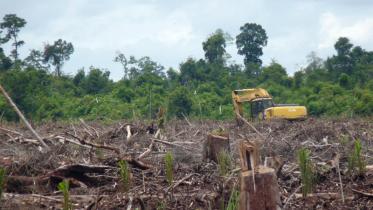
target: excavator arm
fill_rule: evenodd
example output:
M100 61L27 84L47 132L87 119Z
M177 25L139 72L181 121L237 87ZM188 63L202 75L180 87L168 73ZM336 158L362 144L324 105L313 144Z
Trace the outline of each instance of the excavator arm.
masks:
M236 120L239 121L240 117L238 116L243 116L243 107L242 103L245 102L251 102L258 99L272 99L272 98L269 93L265 90L261 88L256 88L254 89L246 89L236 90L232 91L232 98L234 107L234 111L236 116Z

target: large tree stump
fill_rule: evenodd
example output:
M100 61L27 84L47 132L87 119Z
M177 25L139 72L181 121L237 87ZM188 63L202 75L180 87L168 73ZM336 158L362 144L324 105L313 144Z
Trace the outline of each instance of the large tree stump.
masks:
M276 174L274 169L259 165L259 156L258 147L256 143L247 141L242 141L239 145L239 149L241 165L240 188L240 195L239 210L275 210L280 209L280 204L281 204Z
M215 161L217 164L219 155L222 152L230 152L229 135L227 134L213 135L215 134L208 134L207 139L205 142L204 147L204 157L205 161L207 159Z
M253 177L253 171L245 171L241 173L240 180L241 189L240 190L240 195L239 210L275 210L280 209L281 201L280 202L279 192L276 174L274 169L262 166L259 166Z

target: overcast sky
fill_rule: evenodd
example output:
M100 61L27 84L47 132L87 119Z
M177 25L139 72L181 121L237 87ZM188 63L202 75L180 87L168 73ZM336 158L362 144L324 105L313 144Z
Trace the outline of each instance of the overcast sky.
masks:
M113 61L117 51L122 51L125 55L148 56L166 67L179 68L179 64L189 57L203 58L202 42L219 27L234 37L239 33L239 27L248 22L261 24L266 31L269 38L267 46L264 50L264 64L268 64L273 58L284 66L290 75L306 62L306 55L314 50L322 59L334 53L333 45L339 36L346 36L356 45L360 45L367 50L373 50L373 0L212 0L72 0L59 1L43 0L0 0L0 17L13 12L27 21L27 26L21 30L20 38L26 42L21 51L21 57L25 57L31 49L42 49L44 43L51 43L60 38L73 43L75 51L63 68L64 73L74 74L79 68L92 66L109 69L112 79L117 80L124 76L121 66ZM236 45L230 45L227 50L232 56L231 62L242 63L242 57L237 55Z

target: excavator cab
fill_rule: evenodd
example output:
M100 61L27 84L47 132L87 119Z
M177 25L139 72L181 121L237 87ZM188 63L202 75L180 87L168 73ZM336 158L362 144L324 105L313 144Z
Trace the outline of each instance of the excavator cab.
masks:
M267 120L275 118L280 119L296 120L297 119L305 119L307 116L307 111L306 107L293 104L275 104L270 94L265 90L261 88L257 88L253 89L246 89L236 90L232 91L232 97L234 108L235 113L237 121L239 122L241 117L243 117L244 109L243 104L247 102L250 104L250 117L252 120L257 119L262 120L267 119Z
M253 100L250 104L251 119L252 118L256 119L257 118L261 119L265 119L265 115L264 117L265 112L264 112L267 108L274 107L274 104L272 99L255 99L257 100Z

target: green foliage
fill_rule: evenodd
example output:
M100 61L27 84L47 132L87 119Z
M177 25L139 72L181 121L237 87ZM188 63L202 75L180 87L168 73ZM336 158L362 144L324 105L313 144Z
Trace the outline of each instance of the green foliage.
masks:
M205 56L206 60L210 63L221 64L225 63L224 56L226 53L225 46L226 48L226 39L225 35L223 31L218 29L216 32L209 36L207 40L206 41L202 43L203 49L205 52Z
M362 146L360 140L355 140L354 145L354 149L350 155L348 159L348 169L351 174L355 173L358 175L362 175L365 173L366 169L366 164L364 159L362 155Z
M308 193L310 193L312 190L314 182L314 171L313 173L314 168L310 158L310 151L305 148L303 148L298 151L298 162L301 174L302 190L303 197L306 197Z
M246 56L244 61L245 65L252 63L261 65L262 62L259 57L263 55L263 53L262 48L267 45L267 42L268 38L266 34L266 32L262 27L261 25L254 23L247 23L241 27L240 28L240 33L236 38L236 43L238 50L238 54Z
M130 172L129 167L127 162L123 160L121 160L118 162L119 168L119 173L122 183L123 187L123 191L126 192L130 189Z
M65 61L70 59L70 55L74 52L74 48L72 44L73 43L69 43L64 40L60 39L56 40L53 45L47 44L44 47L44 52L43 56L44 60L42 60L46 63L50 63L55 66L55 71L57 76L60 77L62 74L61 69Z
M18 53L14 52L8 57L0 46L0 81L22 112L32 121L69 120L79 118L90 120L112 120L142 118L155 119L159 107L166 107L166 117L176 117L181 118L185 115L191 118L224 120L233 118L231 91L237 89L260 87L267 89L274 99L274 103L287 103L305 105L311 116L371 116L373 112L373 52L354 45L346 38L342 37L336 41L335 47L336 53L324 61L313 52L307 55L307 66L295 72L293 76L288 75L285 68L275 61L264 67L260 59L268 40L265 30L259 24L247 23L241 27L236 39L236 43L239 54L244 56L244 65L236 64L230 60L225 48L233 39L220 29L210 35L202 44L205 55L205 59L189 58L181 62L179 69L169 69L166 73L164 67L148 57L127 56L119 52L113 60L123 65L124 77L120 80L115 82L110 79L110 71L93 67L86 71L79 69L75 75L64 75L61 70L64 63L68 61L74 50L72 44L60 39L52 44L46 44L42 51L34 50L23 60L15 59ZM17 38L18 45L12 45L19 48L24 41L19 41L18 34L26 21L14 15L6 15L1 23L0 45ZM18 117L1 96L0 98L0 110L4 120L17 121ZM56 74L49 72L50 65L54 65Z
M238 209L239 197L239 192L238 190L234 188L231 193L226 209L227 210L236 210Z
M63 194L63 199L64 197L63 204L63 210L72 210L72 205L70 201L69 186L69 182L66 180L63 181L58 184L58 188Z
M167 152L165 156L165 167L166 179L170 186L172 184L174 176L173 171L174 160L173 156L171 152Z
M0 202L1 204L2 195L4 190L5 180L5 172L6 172L4 168L0 167Z
M188 91L186 87L181 86L177 88L170 94L169 99L169 103L168 107L169 113L172 116L178 116L176 117L182 118L184 113L184 115L189 115L192 109L192 101Z
M24 43L24 41L18 39L18 32L19 34L21 28L23 28L26 24L27 23L25 19L19 17L15 14L8 14L3 17L3 22L0 23L0 29L5 29L6 33L5 38L4 38L0 40L0 44L7 42L11 39L13 39L12 47L13 46L15 47L14 48L11 53L15 61L18 59L18 47L22 46Z
M218 155L218 162L219 172L221 176L223 176L227 175L230 170L232 166L232 160L230 155L228 151L220 151Z

